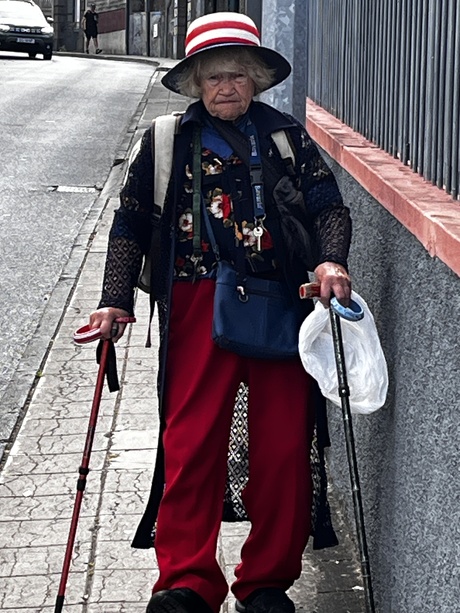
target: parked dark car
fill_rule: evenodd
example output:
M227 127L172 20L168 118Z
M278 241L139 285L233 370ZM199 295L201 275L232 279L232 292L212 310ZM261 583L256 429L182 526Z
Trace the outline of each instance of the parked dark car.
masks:
M0 51L23 52L28 54L30 58L35 58L37 54L43 54L43 60L51 60L53 51L53 28L45 17L40 7L31 0L0 0Z

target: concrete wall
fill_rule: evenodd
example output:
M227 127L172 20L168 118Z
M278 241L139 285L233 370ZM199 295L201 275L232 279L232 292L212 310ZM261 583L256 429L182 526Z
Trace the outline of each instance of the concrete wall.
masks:
M386 407L370 416L355 416L354 422L371 562L379 613L458 613L460 609L460 465L460 354L458 344L460 313L460 279L444 263L431 257L417 240L335 162L325 156L335 173L345 200L351 209L354 230L350 264L355 290L365 298L374 314L389 368L390 388ZM354 520L340 408L330 405L329 410L332 444L329 455L330 472L334 487L346 509L351 526Z
M129 38L129 49L131 55L140 55L138 56L146 55L146 26L147 20L145 12L140 12L138 13L134 13L130 15L130 20L129 27L130 25Z
M261 100L276 107L280 110L291 113L303 123L305 116L306 84L306 1L294 2L290 0L263 0L262 23L262 29L261 33L263 45L275 49L289 61L292 67L292 72L289 78L274 88L261 95Z
M460 279L444 263L431 257L419 241L334 161L324 155L337 177L345 202L350 206L354 229L350 263L355 290L365 298L374 314L389 368L390 386L387 403L384 408L370 416L355 416L354 423L369 549L378 613L460 613L460 351L458 345L460 314ZM262 27L263 44L281 52L293 64L293 75L285 82L262 96L263 100L304 120L306 49L304 0L263 0ZM350 526L355 525L340 407L330 405L329 412L332 446L328 454L329 472L333 488L341 502Z
M82 51L84 38L80 31L79 24L79 20L74 21L74 8L72 0L55 0L53 4L53 15L54 21L53 25L54 31L54 51L64 50L71 51L78 49Z
M125 34L125 30L124 30L100 34L98 38L99 43L104 52L110 54L125 54L126 50L125 40L126 38Z

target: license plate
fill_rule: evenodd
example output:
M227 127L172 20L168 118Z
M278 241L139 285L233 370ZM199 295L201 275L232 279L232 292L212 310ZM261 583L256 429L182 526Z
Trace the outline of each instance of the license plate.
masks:
M33 44L35 43L35 39L29 38L17 38L17 43L26 43Z

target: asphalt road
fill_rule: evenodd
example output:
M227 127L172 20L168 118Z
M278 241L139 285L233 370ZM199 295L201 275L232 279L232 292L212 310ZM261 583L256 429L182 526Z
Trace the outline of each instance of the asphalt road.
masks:
M152 78L154 66L139 63L54 56L52 61L32 60L23 55L1 54L0 59L0 124L2 139L0 182L0 291L2 307L0 311L0 446L6 441L17 416L11 385L23 370L22 363L27 358L27 348L43 321L43 316L84 222L90 217L116 158L123 154L132 121ZM66 304L63 295L62 310Z

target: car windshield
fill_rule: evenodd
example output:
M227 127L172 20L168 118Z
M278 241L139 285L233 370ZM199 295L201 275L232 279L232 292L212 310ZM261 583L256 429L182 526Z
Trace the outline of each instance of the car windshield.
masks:
M0 1L0 18L2 19L19 18L17 17L24 18L31 17L38 18L36 7L27 2L17 1L10 1L4 2Z

